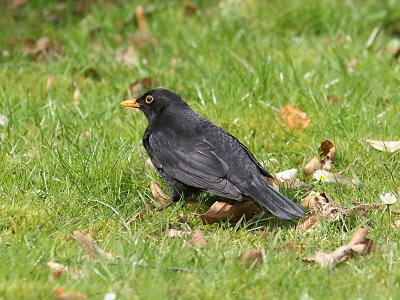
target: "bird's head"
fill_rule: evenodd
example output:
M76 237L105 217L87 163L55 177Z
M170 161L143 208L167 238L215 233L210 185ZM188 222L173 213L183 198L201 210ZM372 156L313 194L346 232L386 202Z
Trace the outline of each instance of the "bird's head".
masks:
M187 107L187 105L180 96L169 90L162 88L156 88L145 93L140 97L136 99L132 99L124 101L119 106L126 107L130 107L137 108L141 109L149 121L161 115L161 114L167 107L172 106L176 108L184 106Z

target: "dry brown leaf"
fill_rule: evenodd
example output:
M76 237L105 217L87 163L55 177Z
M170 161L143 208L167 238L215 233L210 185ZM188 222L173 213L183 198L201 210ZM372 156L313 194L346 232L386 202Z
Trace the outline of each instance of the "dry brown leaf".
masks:
M117 63L124 64L128 66L132 66L137 65L138 61L138 58L134 49L132 46L128 46L130 47L120 47L116 49L115 56L115 60Z
M298 245L295 240L290 240L290 241L282 245L278 248L278 250L283 252L284 251L296 251Z
M13 10L17 10L20 7L25 4L25 0L12 0L12 2L11 6Z
M86 297L86 295L82 293L78 292L63 292L65 291L61 288L57 288L55 291L55 296L56 294L57 299L62 300L78 300L85 299Z
M316 252L315 256L309 257L304 260L309 261L313 261L317 263L323 267L331 266L340 261L344 261L348 259L351 251L351 248L347 245L338 248L332 252L328 253L321 251Z
M132 83L129 87L130 91L132 95L140 95L149 90L155 88L160 84L160 80L157 78L149 77L145 77L140 79L139 79Z
M321 144L319 149L322 162L322 169L325 170L330 170L332 167L331 162L335 159L336 151L336 147L333 142L329 141L331 140L326 140L321 143Z
M288 104L279 110L278 115L285 124L289 127L293 129L296 129L301 130L306 128L310 122L311 121L307 114L299 108L295 106Z
M109 260L114 260L119 257L118 256L112 253L107 252L97 246L90 235L79 231L74 231L73 236L78 245L88 254L93 258L103 258Z
M246 219L250 219L253 215L262 211L254 204L252 200L244 200L242 201L236 201L231 204L225 202L221 202L217 201L210 207L206 213L200 214L194 213L194 215L198 215L202 219L203 225L221 222L229 221L233 223L238 222L244 215Z
M238 257L238 260L239 264L240 264L246 268L253 268L257 267L264 262L265 256L264 252L260 250L256 249L251 249L247 250Z
M161 188L160 187L155 181L151 181L151 189L153 196L154 201L155 201L158 206L164 206L169 203L169 197L165 195Z
M178 214L178 222L183 224L187 224L188 222L188 221L184 216L180 214L179 216Z
M299 229L302 234L310 233L310 232L314 231L317 226L318 225L320 220L319 219L318 215L314 212L312 213L304 219L302 220L298 226Z
M400 149L400 141L386 141L374 140L366 139L367 142L375 149L381 151L394 152Z
M51 261L48 261L46 264L46 266L50 269L52 273L52 277L55 279L57 279L61 277L61 276L67 272L67 267L59 263Z
M397 193L399 197L400 195L400 185L397 189Z
M194 15L196 12L198 8L196 3L192 2L188 0L184 0L183 2L184 6L184 11L186 15Z
M47 57L50 54L56 55L61 53L62 50L60 42L54 41L47 37L41 37L36 41L29 38L23 39L22 43L23 47L23 53L26 57L26 55L32 55L32 59L36 61L40 61Z
M136 9L136 18L139 31L142 36L147 37L148 35L148 26L147 21L143 7L139 5Z
M324 267L331 266L338 262L347 260L350 257L351 251L357 252L363 255L367 255L377 248L377 244L376 244L371 240L366 237L368 232L368 228L358 228L354 234L349 244L340 247L330 253L327 253L322 251L318 251L315 256L305 258L304 260L309 261L315 261L320 265Z
M320 161L317 157L313 157L306 165L304 168L304 172L308 175L311 176L316 170L321 169L322 166Z
M200 249L201 248L205 247L207 245L207 241L206 238L201 230L197 229L194 233L190 242L190 244L196 248Z
M312 193L302 200L302 205L309 208L314 209L321 217L325 219L329 222L333 222L337 220L342 216L343 216L347 213L347 209L342 207L330 199L330 197L325 193Z
M354 234L349 244L350 248L354 251L362 254L363 255L368 255L378 247L378 245L371 240L366 237L368 233L369 229L365 227L361 228L358 228Z

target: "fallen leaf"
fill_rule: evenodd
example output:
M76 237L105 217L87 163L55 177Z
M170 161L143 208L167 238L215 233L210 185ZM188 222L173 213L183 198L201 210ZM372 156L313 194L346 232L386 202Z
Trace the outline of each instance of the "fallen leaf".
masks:
M305 184L298 179L294 177L296 177L297 169L291 169L289 170L288 170L273 174L271 174L276 180L269 178L267 178L268 182L277 190L279 191L279 186L281 186L285 188L297 188Z
M138 5L136 9L136 18L139 31L142 36L147 37L148 35L148 26L146 17L142 6Z
M171 238L179 237L178 238L184 237L183 236L188 234L188 232L183 230L174 229L170 229L168 230L167 231L167 236Z
M17 10L20 7L25 4L25 0L12 0L12 2L11 6L13 10Z
M371 240L366 237L368 233L369 229L365 227L361 227L363 228L358 228L354 234L349 244L350 248L354 251L362 254L363 255L367 255L371 253L373 251L377 249L378 245Z
M207 245L207 241L202 231L198 229L194 232L194 233L190 242L190 244L194 246L194 247L199 249L204 247Z
M115 56L115 60L117 63L124 64L128 66L132 66L137 65L138 61L138 59L135 51L133 47L129 46L130 47L120 47L116 49Z
M321 169L322 166L320 161L317 157L313 157L306 165L304 168L304 171L307 175L312 176L312 175L316 170Z
M202 219L203 225L221 222L229 221L233 223L238 222L244 215L246 219L250 219L253 215L262 211L254 204L252 200L244 200L242 201L236 201L231 204L225 202L221 202L217 201L210 207L206 213L200 214L194 213L194 215L198 215Z
M0 115L0 126L2 126L6 127L8 124L9 120L7 116L5 115Z
M281 181L293 179L296 177L297 169L290 169L288 170L276 173L272 176L274 177L279 181Z
M397 193L399 197L400 195L400 185L397 189Z
M48 261L46 264L46 266L50 269L52 273L52 277L55 279L57 279L61 277L61 276L67 272L67 267L59 263L51 261Z
M315 256L309 257L305 259L308 261L314 261L323 267L331 266L336 263L340 261L344 261L348 259L351 251L350 247L346 245L338 248L332 252L328 253L321 251L316 252Z
M184 216L180 214L179 216L178 214L178 222L183 224L187 224L188 222L188 221Z
M23 47L23 54L26 56L30 55L34 61L40 61L50 55L57 55L61 54L62 49L61 45L59 41L52 40L47 37L41 37L36 41L29 38L23 39L22 43Z
M354 178L347 176L343 174L335 173L328 173L327 178L327 180L328 182L339 183L346 185L360 185L361 183L361 182L358 178Z
M149 90L158 87L160 80L157 78L149 77L145 77L140 79L139 79L132 83L129 88L132 95L140 95Z
M297 247L297 244L295 240L290 240L290 241L282 245L277 249L280 251L295 251Z
M151 181L151 189L153 196L153 198L156 204L161 207L164 206L169 203L169 197L165 195L161 188L160 187L155 181Z
M93 258L103 258L109 260L114 260L119 257L118 256L112 253L107 252L97 246L90 235L79 231L74 231L73 236L78 245L88 254Z
M311 121L307 114L299 108L295 106L288 104L279 110L278 115L285 124L289 127L293 129L299 129L297 130L305 129Z
M330 170L332 167L332 163L335 158L336 152L336 147L333 142L330 141L330 140L326 140L321 143L320 148L319 148L322 165L322 169L325 170Z
M386 141L374 140L366 139L367 142L375 149L381 151L394 152L400 149L400 141Z
M192 2L188 0L184 0L183 2L184 6L184 11L186 15L194 15L196 12L198 8L196 3Z
M58 300L78 300L85 299L86 297L86 295L82 293L78 292L64 292L62 288L58 288L55 290L55 294Z
M265 258L265 255L263 251L256 249L251 249L247 250L238 257L238 260L239 264L240 264L246 268L253 268L257 267L263 263Z
M313 232L318 225L320 221L318 215L314 212L313 212L299 223L298 227L301 233L304 234Z
M371 239L365 238L368 232L368 228L358 228L354 234L349 244L340 247L330 253L328 253L321 251L316 252L315 256L308 257L303 260L309 261L313 261L324 267L331 266L338 262L347 260L349 258L352 251L359 253L362 255L367 255L377 248L377 244L375 244Z
M343 216L347 213L347 209L342 207L330 199L330 197L325 193L312 193L302 200L302 205L309 208L313 209L319 213L321 217L325 219L329 222L333 222L337 220L342 216Z

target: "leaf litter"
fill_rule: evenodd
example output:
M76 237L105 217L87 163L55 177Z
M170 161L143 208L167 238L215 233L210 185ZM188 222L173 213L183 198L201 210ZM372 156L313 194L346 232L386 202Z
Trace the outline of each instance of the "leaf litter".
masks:
M240 255L237 259L239 263L239 264L248 269L254 268L257 267L263 263L265 259L265 254L262 250L256 249L248 249Z
M380 151L393 152L400 150L400 141L387 141L373 140L368 139L364 140L367 141L369 145L375 149Z
M95 259L104 259L112 261L119 257L118 255L108 252L105 251L98 246L96 244L93 239L90 235L79 231L75 231L73 234L74 239L79 246L83 249L86 254Z
M278 115L280 118L289 128L298 130L302 130L306 128L310 122L311 121L307 114L299 108L295 106L288 104L279 110Z
M357 229L352 238L350 242L346 245L340 247L329 253L322 251L318 251L314 256L308 257L304 259L306 261L319 263L318 264L323 267L327 267L335 265L336 263L348 260L353 252L359 253L359 254L364 256L368 255L373 251L377 249L378 245L373 241L367 238L366 236L368 233L369 229L365 227Z
M260 213L261 211L253 202L252 200L245 200L241 201L236 201L231 204L226 202L222 202L216 201L204 214L192 213L194 215L200 216L203 223L203 225L228 221L234 223L238 222L242 217L249 219L254 215Z

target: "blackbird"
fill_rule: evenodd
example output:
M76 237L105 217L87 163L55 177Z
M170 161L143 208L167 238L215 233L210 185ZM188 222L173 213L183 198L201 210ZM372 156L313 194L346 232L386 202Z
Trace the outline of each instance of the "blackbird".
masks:
M250 198L258 202L276 216L285 220L291 220L305 215L304 210L270 186L263 176L272 177L261 165L249 150L231 134L206 119L191 109L180 96L173 92L163 88L157 88L144 93L140 98L123 101L119 106L140 108L148 120L149 124L143 136L143 144L152 162L162 178L166 183L170 192L171 199L174 203L184 196L201 191L239 201Z

